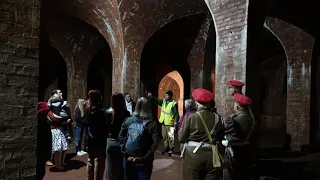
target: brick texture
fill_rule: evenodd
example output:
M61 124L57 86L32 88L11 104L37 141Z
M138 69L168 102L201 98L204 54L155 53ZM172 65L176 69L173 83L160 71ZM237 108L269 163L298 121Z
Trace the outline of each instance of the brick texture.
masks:
M29 1L2 0L0 3L0 87L1 91L0 96L2 100L0 104L0 110L1 114L0 123L0 175L1 179L10 180L31 179L35 179L37 130L37 111L38 75L39 33L40 5L38 1L27 2Z
M188 62L190 67L190 84L190 92L191 92L195 89L200 87L204 87L205 79L205 66L204 68L205 52L206 42L208 35L209 27L213 20L210 14L208 14L203 23L194 42L188 58Z
M89 65L91 61L99 50L104 48L109 45L105 42L104 42L102 37L99 37L99 33L97 31L96 33L86 30L82 27L86 27L89 26L82 22L76 21L74 19L70 19L55 17L57 18L49 17L47 28L49 38L50 42L61 54L64 58L67 67L68 73L68 92L63 92L68 94L68 101L72 110L75 105L78 99L87 97L87 73ZM105 61L112 61L110 56L109 59L105 59Z
M301 29L278 19L272 18L266 18L265 27L269 29L281 42L284 48L287 58L287 93L286 122L287 120L286 127L287 133L291 135L292 141L292 148L296 150L300 150L302 145L308 145L310 140L310 97L311 75L311 68L312 52L315 38L310 35Z
M223 116L227 116L231 108L232 102L232 97L227 95L227 88L226 81L232 79L236 79L241 80L245 82L246 76L246 61L247 39L247 15L248 7L247 1L243 0L215 1L205 0L212 14L213 18L216 28L217 39L216 54L216 79L215 90L216 96L215 98L218 112Z

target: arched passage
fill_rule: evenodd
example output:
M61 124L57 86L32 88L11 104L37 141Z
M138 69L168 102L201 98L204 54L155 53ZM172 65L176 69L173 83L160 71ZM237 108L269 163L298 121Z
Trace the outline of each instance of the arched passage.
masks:
M262 38L261 44L258 56L261 61L260 64L260 73L261 75L260 80L263 87L260 87L261 103L256 103L261 105L260 126L260 148L267 148L282 147L285 140L286 132L286 110L287 84L286 79L287 75L287 61L284 49L280 42L270 31L264 28L261 34Z
M168 90L171 90L173 93L173 98L178 104L178 108L179 116L181 117L183 114L183 110L184 90L184 85L183 80L180 74L176 71L172 71L164 76L161 80L159 84L158 91L158 96L159 98L163 98L165 94ZM159 106L158 109L158 119L160 116L161 109Z
M320 108L320 43L319 39L317 39L314 46L313 51L313 56L311 66L311 91L310 112L311 115L310 120L310 140L312 144L316 144L320 149L320 114L319 116Z
M60 52L50 45L46 44L41 44L40 46L39 63L39 91L38 100L41 101L47 101L51 96L51 91L56 89L60 89L63 93L64 100L65 99L67 99L67 68L64 59L60 53Z
M112 55L109 46L108 46L98 51L94 57L91 61L89 65L87 76L87 90L97 89L101 92L103 99L103 103L104 107L108 107L110 105L111 99L110 101L112 90Z

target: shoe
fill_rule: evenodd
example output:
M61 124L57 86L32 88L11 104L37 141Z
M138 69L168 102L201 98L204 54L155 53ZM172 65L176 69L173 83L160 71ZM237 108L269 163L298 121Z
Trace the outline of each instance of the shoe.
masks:
M163 155L169 151L169 149L167 148L165 148L164 151L161 152L162 154Z
M80 151L78 151L77 154L77 156L83 156L84 154Z
M88 153L82 150L80 152L84 155L85 155L87 154Z
M48 166L53 166L54 165L51 161L47 161L46 164Z

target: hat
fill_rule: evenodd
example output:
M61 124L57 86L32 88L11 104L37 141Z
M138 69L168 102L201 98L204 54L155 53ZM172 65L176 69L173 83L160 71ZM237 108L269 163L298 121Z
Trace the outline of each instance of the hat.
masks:
M239 105L242 106L246 106L251 105L252 101L250 98L242 94L238 93L236 93L235 95L234 93L234 98Z
M173 92L169 90L169 91L166 92L167 95L171 97L173 96Z
M40 113L46 111L50 111L50 107L48 106L46 102L38 102L38 108L37 112Z
M232 86L237 87L241 87L245 85L246 84L242 82L237 80L229 80L227 83Z
M214 98L214 94L207 90L202 88L198 88L196 89L192 92L192 96L195 100L199 102L206 103L212 101Z

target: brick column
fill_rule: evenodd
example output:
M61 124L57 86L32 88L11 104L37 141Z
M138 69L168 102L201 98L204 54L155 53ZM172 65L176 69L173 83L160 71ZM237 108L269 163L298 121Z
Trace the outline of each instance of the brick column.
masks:
M283 46L287 57L287 93L286 122L287 133L291 135L292 141L292 149L297 150L301 150L301 145L306 145L310 143L310 98L311 76L311 69L312 51L315 40L316 39L301 29L278 19L271 18L267 18L264 26L268 29L279 39Z
M231 108L232 102L232 97L227 94L227 86L226 82L230 79L236 79L241 80L245 82L246 78L246 62L247 40L247 19L248 3L244 0L231 0L227 1L217 0L204 0L211 11L216 28L217 39L216 44L216 80L215 89L217 109L219 113L223 116L227 116Z
M32 3L17 1L11 1L1 0L0 5L0 93L1 102L0 106L0 169L1 179L13 179L17 180L26 179L35 179L36 171L37 113L38 81L39 69L38 70L39 42L39 37L40 1L33 1Z
M188 62L190 67L191 76L190 77L190 92L191 92L195 89L201 87L203 87L204 83L204 65L205 51L207 36L211 22L212 22L212 17L207 17L203 23L194 42L188 58Z

